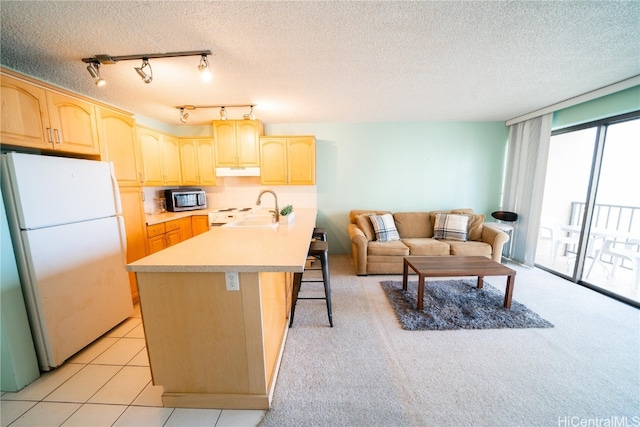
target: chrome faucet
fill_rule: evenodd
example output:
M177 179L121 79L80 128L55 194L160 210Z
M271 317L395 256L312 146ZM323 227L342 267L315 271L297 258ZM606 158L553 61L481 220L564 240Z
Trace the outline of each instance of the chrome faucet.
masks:
M270 193L274 196L275 202L275 212L274 216L275 218L275 222L279 222L279 216L280 216L277 196L275 192L271 190L262 190L257 198L256 205L260 205L261 203L261 198L264 193Z

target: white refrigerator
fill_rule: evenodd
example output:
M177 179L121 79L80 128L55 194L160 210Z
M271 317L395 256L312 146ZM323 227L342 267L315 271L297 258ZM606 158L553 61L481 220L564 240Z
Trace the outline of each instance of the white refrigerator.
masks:
M30 325L40 369L46 371L59 366L70 357L131 315L133 309L127 273L125 269L126 236L120 206L119 192L110 163L86 160L18 153L1 154L2 190Z

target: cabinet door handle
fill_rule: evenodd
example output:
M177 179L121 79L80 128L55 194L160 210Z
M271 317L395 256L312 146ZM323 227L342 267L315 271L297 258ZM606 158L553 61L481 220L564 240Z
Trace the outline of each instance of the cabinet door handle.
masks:
M144 183L144 177L142 172L137 173L139 174L139 181L141 184Z
M54 133L56 136L56 143L59 144L62 142L62 137L61 133L58 129L54 129Z
M47 130L49 134L49 142L53 144L54 142L52 128L47 128Z

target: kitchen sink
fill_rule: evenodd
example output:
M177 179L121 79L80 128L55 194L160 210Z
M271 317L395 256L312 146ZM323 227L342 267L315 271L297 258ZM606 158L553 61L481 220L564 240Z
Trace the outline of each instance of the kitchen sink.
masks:
M232 227L245 228L270 228L274 229L278 227L279 223L273 222L273 218L270 215L269 217L259 217L256 219L247 218L237 221L225 224L223 227L227 227L232 228Z
M257 214L253 215L250 215L243 218L243 220L258 221L262 221L271 222L274 220L274 216L271 214Z

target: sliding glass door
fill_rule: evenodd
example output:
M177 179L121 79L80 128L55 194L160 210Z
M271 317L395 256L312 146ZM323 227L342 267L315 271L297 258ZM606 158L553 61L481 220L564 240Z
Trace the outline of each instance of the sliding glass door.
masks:
M609 125L607 129L593 214L588 235L590 240L591 251L587 254L589 258L584 267L582 279L604 289L624 297L640 301L640 296L637 292L640 286L640 119Z
M640 303L640 117L626 117L606 121L554 134L551 139L540 227L535 261L537 266L601 291L634 303Z
M595 127L552 136L550 143L540 228L535 263L569 278L574 277L582 219L571 210L576 204L584 206L587 198L597 132Z

